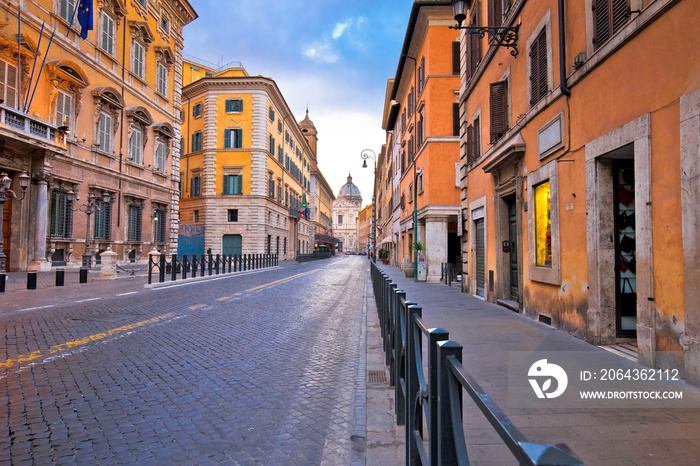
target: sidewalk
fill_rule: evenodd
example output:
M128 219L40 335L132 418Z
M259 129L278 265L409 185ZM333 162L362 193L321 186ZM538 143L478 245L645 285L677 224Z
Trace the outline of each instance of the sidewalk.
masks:
M545 443L565 443L588 465L637 465L656 464L683 465L700 464L700 409L614 409L610 408L572 409L517 409L508 407L508 351L604 351L572 336L507 309L461 292L458 286L449 287L442 284L417 283L405 277L402 271L390 266L377 264L398 287L406 292L407 298L422 307L423 318L430 327L439 327L449 332L450 339L463 345L463 364L529 441ZM503 443L466 395L464 401L464 425L471 464L516 464ZM685 385L690 390L697 392L696 388Z

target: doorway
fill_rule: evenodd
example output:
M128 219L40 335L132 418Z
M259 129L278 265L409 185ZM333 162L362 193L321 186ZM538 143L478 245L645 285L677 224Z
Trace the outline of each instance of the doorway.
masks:
M504 199L507 206L508 226L509 263L509 299L515 302L519 302L518 258L518 236L516 198L515 196L510 196Z
M616 318L616 337L621 338L636 338L637 314L636 254L636 239L634 165L633 160L613 160L614 227L615 249Z
M475 239L476 261L476 295L485 298L485 251L484 230L485 226L483 218L475 220Z
M225 255L242 255L242 235L223 235L222 253Z

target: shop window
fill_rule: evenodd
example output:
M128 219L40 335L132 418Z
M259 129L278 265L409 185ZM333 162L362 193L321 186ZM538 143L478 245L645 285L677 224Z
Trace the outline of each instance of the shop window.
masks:
M529 223L530 237L530 259L529 276L531 280L557 285L561 285L560 245L559 228L558 187L558 167L556 161L552 161L532 172L528 176Z
M551 197L550 182L547 181L534 187L535 201L535 231L536 253L536 265L539 266L551 267L552 259L551 232Z

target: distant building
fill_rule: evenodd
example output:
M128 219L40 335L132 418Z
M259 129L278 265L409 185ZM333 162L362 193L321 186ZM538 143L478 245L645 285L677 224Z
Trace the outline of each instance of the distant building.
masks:
M89 238L91 255L99 261L100 253L111 247L119 262L146 261L149 250L174 251L177 246L181 92L182 30L198 16L187 0L165 0L157 2L94 2L93 21L95 26L83 41L77 21L69 28L77 1L30 0L21 2L3 2L0 11L4 20L0 37L0 146L0 172L6 172L19 194L18 177L25 170L32 179L24 201L10 200L4 203L2 237L3 250L7 258L7 270L49 270L53 264L78 269ZM89 218L77 208L86 205L91 194L96 197L95 209ZM105 191L109 196L109 203L102 200ZM22 23L18 31L18 15Z
M358 216L361 208L362 200L359 188L353 183L351 175L349 174L346 183L339 189L337 198L333 202L333 213L334 217L333 226L333 233L335 237L339 239L342 244L342 248L347 251L357 251L359 247L358 238Z
M358 215L358 252L368 252L372 241L371 229L372 221L372 206L370 203L360 211Z
M315 154L304 132L297 122L273 79L260 76L250 76L240 64L218 68L186 60L183 69L185 84L183 91L183 151L181 165L180 216L183 223L203 229L203 242L193 242L188 250L181 248L179 252L200 253L206 248L211 248L213 254L270 253L289 259L313 249L312 237L316 226L303 210L304 199L309 210L312 165L316 163Z

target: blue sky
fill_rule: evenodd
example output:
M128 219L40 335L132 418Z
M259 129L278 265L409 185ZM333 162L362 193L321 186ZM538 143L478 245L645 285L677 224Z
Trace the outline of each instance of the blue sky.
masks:
M372 168L361 169L360 151L367 148L378 153L384 140L381 122L387 79L394 77L412 4L411 0L235 0L203 0L190 2L200 17L184 29L186 55L219 64L235 61L241 62L249 74L268 76L276 81L297 120L304 119L306 105L319 133L318 160L321 169L336 195L350 171L363 196L363 205L370 204L372 195Z

